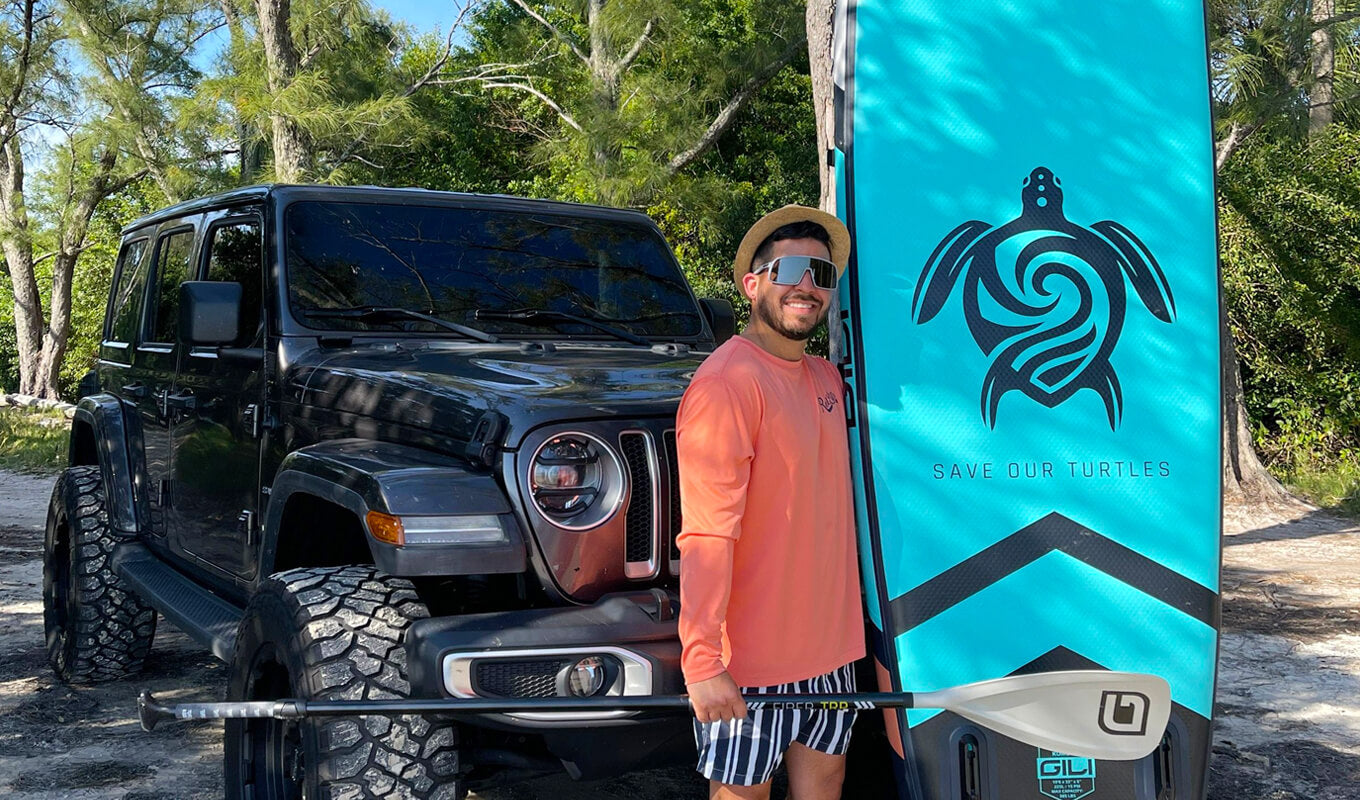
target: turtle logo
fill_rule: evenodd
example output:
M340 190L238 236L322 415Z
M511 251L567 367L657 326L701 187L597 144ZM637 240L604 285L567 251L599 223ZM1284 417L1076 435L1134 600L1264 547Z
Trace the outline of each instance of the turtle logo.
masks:
M981 390L981 411L985 423L994 430L1000 401L1007 392L1017 390L1052 409L1085 387L1102 397L1112 431L1117 428L1122 414L1122 390L1109 360L1123 327L1127 297L1126 280L1153 317L1170 324L1176 319L1171 287L1152 253L1132 231L1111 219L1083 228L1064 217L1062 184L1048 168L1038 167L1023 181L1021 216L998 227L974 219L958 226L939 242L923 269L914 294L912 312L916 324L927 324L942 310L960 279L964 279L962 304L967 325L981 351L992 359Z

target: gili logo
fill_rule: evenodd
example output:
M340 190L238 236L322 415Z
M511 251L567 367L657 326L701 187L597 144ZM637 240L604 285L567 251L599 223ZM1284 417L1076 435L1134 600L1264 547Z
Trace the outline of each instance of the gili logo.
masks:
M915 290L912 312L916 324L927 324L944 308L960 279L964 284L961 303L970 334L990 363L980 394L983 422L994 429L1000 398L1015 389L1051 409L1082 389L1091 389L1102 397L1112 431L1117 427L1122 413L1122 390L1109 360L1122 332L1127 300L1126 282L1154 317L1170 324L1175 318L1174 300L1163 271L1146 245L1124 225L1107 219L1083 228L1064 217L1062 184L1049 169L1038 167L1023 181L1020 216L998 227L976 220L962 223L942 239L926 262Z
M1104 691L1102 696L1098 722L1101 729L1112 735L1142 736L1146 733L1149 715L1150 703L1148 696L1135 692Z

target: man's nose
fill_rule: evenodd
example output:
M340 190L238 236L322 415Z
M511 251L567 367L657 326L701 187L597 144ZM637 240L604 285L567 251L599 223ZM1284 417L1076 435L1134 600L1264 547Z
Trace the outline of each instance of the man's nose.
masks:
M818 288L813 281L811 269L804 269L803 273L796 287L797 289L806 291L813 292Z

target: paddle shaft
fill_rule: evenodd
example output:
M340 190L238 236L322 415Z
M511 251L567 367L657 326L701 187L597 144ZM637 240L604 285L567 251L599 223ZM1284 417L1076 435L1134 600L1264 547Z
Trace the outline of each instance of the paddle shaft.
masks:
M745 702L751 709L832 710L899 708L928 708L949 711L986 728L1034 746L1087 758L1123 760L1142 758L1156 748L1167 725L1172 706L1170 686L1158 676L1092 670L1015 675L932 691L906 693L745 694ZM326 716L557 713L563 721L573 720L572 714L616 714L620 712L661 711L689 715L690 698L679 695L608 696L585 698L510 698L339 700L288 699L235 702L161 704L147 691L138 698L141 727L150 732L161 720L254 719L292 720ZM588 727L589 718L574 717Z
M659 710L689 710L690 702L687 696L657 696L569 698L506 698L363 700L291 700L191 703L161 705L147 692L138 701L143 710L158 719L199 720L245 718L296 719L315 716L343 716L409 714L638 711ZM766 708L812 710L899 708L915 708L913 693L841 693L837 694L792 694L764 696L746 695L747 705L753 709Z

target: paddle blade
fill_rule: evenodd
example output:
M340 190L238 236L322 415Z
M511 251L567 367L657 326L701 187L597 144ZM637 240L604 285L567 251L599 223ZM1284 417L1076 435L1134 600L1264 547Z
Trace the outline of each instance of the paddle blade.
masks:
M1164 679L1153 675L1091 670L1016 675L933 692L914 693L914 707L946 709L982 726L1019 741L1064 754L1100 760L1135 760L1155 750L1164 735L1171 711L1170 687Z

